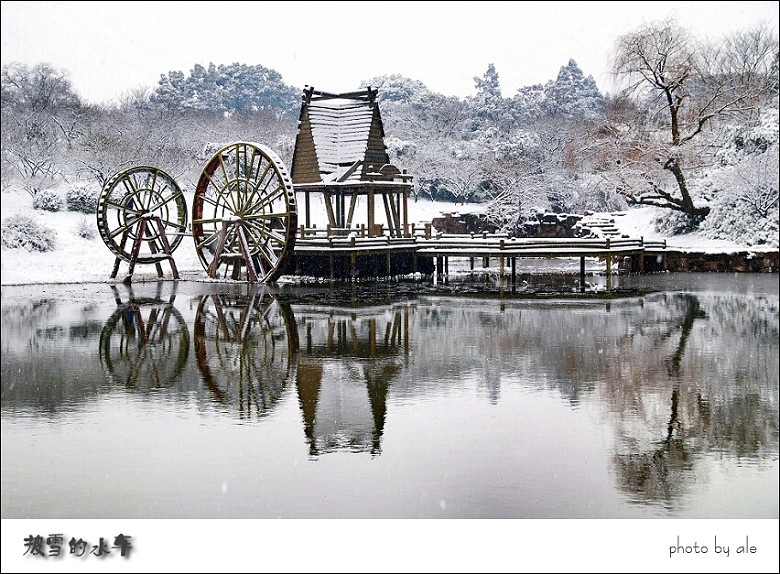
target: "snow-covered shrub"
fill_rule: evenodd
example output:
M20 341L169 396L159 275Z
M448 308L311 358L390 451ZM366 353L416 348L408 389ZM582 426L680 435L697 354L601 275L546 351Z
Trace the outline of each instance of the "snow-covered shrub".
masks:
M67 191L66 196L66 202L69 211L74 211L89 214L94 214L96 210L98 193L87 184L76 184Z
M34 209L52 212L56 212L62 209L64 204L61 196L51 189L37 190L33 195L32 205Z
M749 246L757 246L778 247L780 228L778 222L780 215L777 204L772 208L767 217L763 217L747 202L739 200L728 202L721 202L713 206L710 213L700 227L702 232L707 238L728 240Z
M32 216L24 214L15 214L3 220L1 227L1 242L3 247L12 248L24 248L30 251L46 252L54 249L56 245L56 232L42 224L38 223Z
M94 218L87 218L86 216L82 216L79 220L76 227L75 232L77 236L89 240L95 239L96 229L97 231L96 224Z
M685 213L673 210L663 210L663 212L656 215L652 222L656 231L666 236L671 236L689 233L696 231L703 222L704 218L700 216L692 216Z

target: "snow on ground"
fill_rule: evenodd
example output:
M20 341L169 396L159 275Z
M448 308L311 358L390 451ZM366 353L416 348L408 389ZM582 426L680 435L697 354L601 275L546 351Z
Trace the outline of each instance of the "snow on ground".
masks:
M652 221L662 208L645 207L637 208L615 214L600 214L605 216L614 217L616 227L622 234L634 237L642 237L646 240L667 240L667 247L680 251L710 253L728 253L738 251L761 251L762 249L746 247L730 241L710 239L703 236L702 232L696 232L669 237L664 236L655 231Z
M14 190L1 193L0 214L3 220L16 213L32 215L37 222L56 231L57 249L46 253L30 252L25 249L10 249L3 247L0 253L0 285L48 284L53 283L99 283L109 281L115 259L98 234L95 215L88 215L69 211L49 212L32 209L32 196L21 190ZM209 281L197 256L192 239L186 236L173 254L182 279ZM445 212L475 211L469 206L456 205L452 203L422 201L409 201L410 222L419 223L440 216ZM156 280L157 276L154 265L138 265L133 276L133 281ZM325 227L326 218L323 209L315 200L312 204L312 220L319 227ZM94 239L85 239L77 235L76 230L85 218L94 229ZM127 273L128 264L122 261L118 275L119 280ZM164 261L161 266L166 277L170 277L170 265ZM192 206L192 195L185 194L188 206ZM299 219L303 223L303 216L300 212ZM298 206L301 213L304 206Z
M57 234L57 248L49 253L36 253L21 249L2 248L0 255L0 285L11 285L58 283L99 283L108 281L115 259L98 234L94 215L63 211L53 213L32 209L32 198L24 190L3 191L0 209L2 220L15 213L32 214L39 223L55 230ZM651 220L655 212L654 208L635 209L620 215L614 215L616 225L622 233L634 237L643 236L647 239L664 239L652 230ZM467 205L421 200L417 201L409 200L410 221L419 224L448 212L455 214L479 211L480 205ZM668 238L669 247L692 251L725 252L748 249L733 243L706 239L697 233ZM191 238L185 237L175 252L176 265L183 279L207 281L207 277L197 257ZM158 277L153 265L138 265L134 277L134 281L154 280ZM84 218L95 230L94 239L85 239L78 236L76 230ZM311 208L313 220L324 227L324 210L314 201ZM127 263L122 261L119 272L120 280L127 271ZM167 262L162 262L163 272L170 278L170 268ZM188 205L192 205L192 196L187 196ZM302 212L298 217L303 222Z

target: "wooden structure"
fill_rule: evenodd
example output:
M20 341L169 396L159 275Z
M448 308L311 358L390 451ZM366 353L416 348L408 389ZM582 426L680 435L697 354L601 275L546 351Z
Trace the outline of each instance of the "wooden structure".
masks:
M295 194L284 164L272 150L261 144L239 141L223 147L213 155L202 172L196 188L192 214L192 232L198 257L210 278L227 277L238 280L244 276L249 282L273 282L280 274L285 255L294 247L297 218Z
M169 260L174 280L180 277L172 254L181 241L187 222L186 204L181 190L171 176L156 167L138 166L119 172L108 179L98 198L96 214L98 230L105 244L116 257L111 277L116 278L122 261L129 262L129 271L122 282L130 283L136 264L155 264L158 277L163 278L161 261Z
M376 218L377 201L382 203L390 237L409 237L408 198L412 188L411 177L390 163L384 142L384 130L378 105L376 101L377 90L369 87L362 91L337 94L316 91L308 85L303 93L299 124L291 171L291 176L296 192L304 195L305 228L311 228L311 197L316 194L322 195L327 215L328 226L332 231L341 230L346 235L356 222L355 216L359 197L366 197L366 214L361 234L370 238L383 235Z
M509 263L514 284L517 258L579 257L581 285L584 291L585 257L605 258L609 290L613 259L633 260L632 268L645 270L645 255L652 255L663 265L666 246L646 244L641 238L515 239L497 234L463 235L433 233L430 224L419 230L409 223L408 202L413 177L390 163L384 140L385 135L375 88L339 94L317 91L307 86L303 93L296 144L289 174L281 159L265 145L240 141L225 145L212 156L202 172L195 191L191 229L187 227L186 205L179 187L172 178L157 168L142 166L121 172L110 179L99 198L97 218L101 237L117 258L112 277L116 277L121 259L130 262L129 282L136 263L155 263L162 277L161 261L169 259L175 279L179 277L171 254L185 234L193 237L198 257L210 277L270 283L283 274L354 280L396 277L416 273L446 277L451 257L466 257L486 261L497 258L501 277ZM312 223L312 198L321 198L327 220L325 229L316 229ZM298 194L302 195L305 222L298 227ZM376 216L378 209L384 210L384 218Z

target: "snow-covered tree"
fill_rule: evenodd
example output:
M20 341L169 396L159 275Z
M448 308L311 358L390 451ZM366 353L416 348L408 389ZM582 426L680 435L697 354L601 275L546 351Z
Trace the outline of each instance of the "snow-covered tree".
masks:
M499 77L494 65L490 63L486 71L482 77L474 77L476 91L475 95L467 99L466 103L469 107L471 116L471 128L474 133L492 129L498 132L507 132L511 126L512 119L507 101L505 101L501 93Z
M52 185L62 174L61 161L66 152L73 146L81 128L81 102L71 87L67 72L54 68L48 64L41 64L31 67L13 62L2 67L1 81L3 179L19 177L27 191L33 194Z
M690 186L690 178L701 164L707 151L704 146L708 129L720 119L738 117L749 118L767 92L771 59L776 54L777 36L766 31L755 38L758 44L749 50L729 50L729 44L714 47L700 44L672 20L664 22L644 25L634 32L618 37L612 70L626 82L625 94L635 97L637 115L623 119L624 130L614 130L622 154L619 189L634 204L651 205L678 211L694 218L704 219L711 209L707 202L697 201ZM730 46L743 46L738 41Z
M549 115L562 114L568 116L592 116L598 113L604 105L604 98L600 92L592 76L585 77L582 71L573 59L570 59L567 65L561 67L556 80L548 83L544 88L544 98L541 104L542 109Z
M273 110L280 113L291 113L298 110L300 99L300 90L287 86L278 72L260 65L253 66L235 63L228 65L215 65L211 62L207 68L197 63L186 77L181 71L172 71L161 76L158 85L150 100L154 106L172 111L192 110L216 113L252 113L264 110Z
M370 87L377 89L377 100L383 107L390 103L394 103L413 104L422 102L433 93L421 81L408 78L399 74L390 74L381 76L374 77L367 81L361 82L361 88Z

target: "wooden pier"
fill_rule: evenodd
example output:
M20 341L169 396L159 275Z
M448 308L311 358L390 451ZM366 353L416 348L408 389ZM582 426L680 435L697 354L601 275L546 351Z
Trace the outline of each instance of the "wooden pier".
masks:
M301 228L286 273L296 275L320 277L335 280L352 280L364 278L389 278L419 273L443 278L449 274L449 263L452 258L467 258L474 270L474 259L481 259L484 267L488 267L490 259L497 262L499 276L509 275L515 282L519 259L580 258L580 285L584 292L585 258L599 258L606 262L607 288L611 288L611 278L615 262L627 257L633 258L630 267L640 272L645 270L645 256L663 259L666 252L666 242L649 242L642 239L621 237L540 239L536 238L511 238L501 234L450 234L432 233L429 225L424 230L412 230L408 236L375 235L370 237L359 229L352 230L327 228L323 230Z

